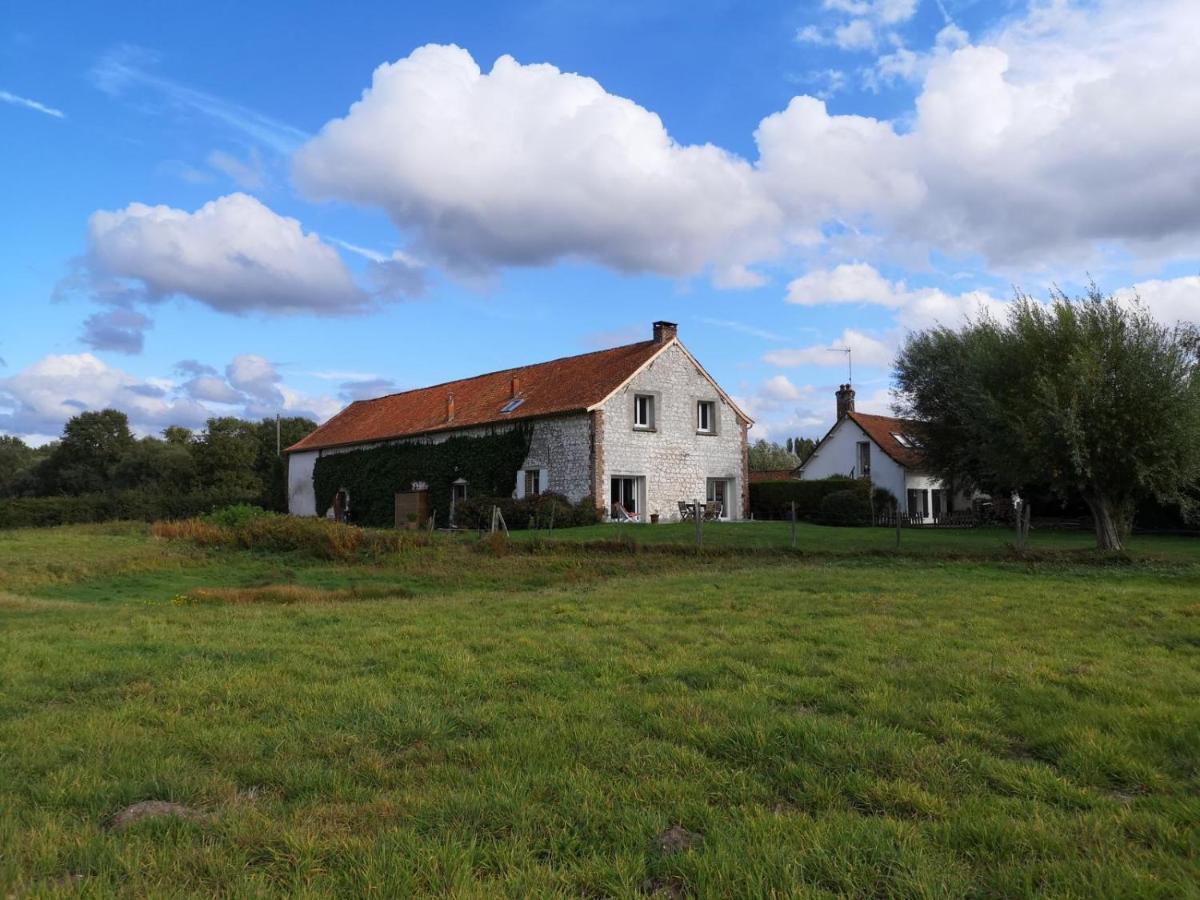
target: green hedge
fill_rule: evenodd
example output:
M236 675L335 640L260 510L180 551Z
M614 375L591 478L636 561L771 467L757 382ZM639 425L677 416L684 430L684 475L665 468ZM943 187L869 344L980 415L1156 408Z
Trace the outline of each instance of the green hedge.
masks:
M790 516L791 503L795 501L798 519L808 521L820 521L822 517L822 502L827 495L837 492L850 491L862 497L869 509L871 485L868 480L836 476L818 480L794 480L751 483L749 487L749 503L751 513L755 519L787 520Z
M860 526L870 524L870 492L853 489L845 489L831 492L825 495L821 501L819 514L817 520L821 524L837 526Z
M119 520L153 521L182 519L205 514L233 504L254 502L259 498L210 492L178 494L162 494L154 492L132 490L101 494L87 494L78 496L26 497L0 500L0 528L41 527Z
M356 524L386 527L394 525L394 497L397 492L409 490L415 481L428 484L431 504L439 524L448 523L452 483L461 477L468 482L468 496L512 496L518 470L528 455L532 430L526 425L474 437L452 437L440 443L417 443L395 444L322 456L315 462L313 480L318 515L324 516L339 488L348 490L351 521Z

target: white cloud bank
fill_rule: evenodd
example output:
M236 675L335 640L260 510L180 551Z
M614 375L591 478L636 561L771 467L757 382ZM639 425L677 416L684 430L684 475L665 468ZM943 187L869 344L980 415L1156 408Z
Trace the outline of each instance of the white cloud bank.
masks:
M831 269L812 270L788 284L786 302L804 306L847 304L873 305L895 310L897 322L904 328L919 329L939 325L954 327L985 312L997 315L1002 311L1006 302L978 290L954 294L935 288L909 289L903 281L888 281L873 266L862 262L841 264Z
M321 422L339 410L342 404L330 395L306 395L287 386L274 366L262 357L250 354L237 356L227 367L224 379L213 368L186 360L177 370L192 377L182 383L170 377L140 377L108 364L91 353L48 355L8 378L0 378L0 432L35 438L58 435L67 419L84 411L114 408L127 412L133 429L140 434L155 434L171 423L199 429L210 416L232 414L254 419L281 414L306 416Z
M936 52L910 70L922 83L906 127L865 116L831 115L822 100L797 96L785 110L764 118L756 132L758 159L747 160L713 146L674 142L659 116L583 77L503 56L486 72L462 48L430 45L376 70L370 87L344 117L331 121L294 156L294 177L308 196L381 208L435 261L468 272L578 258L625 271L687 276L710 271L719 285L759 284L749 266L777 258L788 246L821 244L824 226L835 221L866 232L896 252L938 251L1012 269L1081 265L1115 246L1152 261L1193 255L1200 232L1200 156L1200 53L1200 6L1192 0L1152 0L1137 4L1105 0L1085 7L1064 2L1036 5L1023 17L972 44L959 28L942 36ZM829 6L879 25L911 15L911 5L848 2Z

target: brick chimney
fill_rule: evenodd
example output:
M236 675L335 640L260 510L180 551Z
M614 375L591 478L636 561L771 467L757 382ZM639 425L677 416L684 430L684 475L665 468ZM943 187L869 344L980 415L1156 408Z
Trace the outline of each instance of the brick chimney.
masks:
M447 395L446 418L446 422L453 422L455 411L455 400L453 392Z
M855 412L855 392L850 384L841 384L836 392L837 410L837 418L839 421L845 417L847 413Z
M656 343L665 343L676 338L679 326L675 323L664 321L657 321L653 323L653 338Z
M521 385L520 377L517 375L513 375L511 381L511 397L515 398L519 397Z

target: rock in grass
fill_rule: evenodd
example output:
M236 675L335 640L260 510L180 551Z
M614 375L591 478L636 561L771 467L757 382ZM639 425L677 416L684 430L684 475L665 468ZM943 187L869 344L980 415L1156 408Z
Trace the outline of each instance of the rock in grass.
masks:
M664 831L657 837L656 844L662 855L671 855L689 849L699 843L702 839L701 835L691 832L679 825L674 825Z
M110 830L121 831L143 820L169 817L173 817L188 821L202 822L208 819L209 815L199 810L173 802L152 800L135 803L123 809L114 815L109 824Z

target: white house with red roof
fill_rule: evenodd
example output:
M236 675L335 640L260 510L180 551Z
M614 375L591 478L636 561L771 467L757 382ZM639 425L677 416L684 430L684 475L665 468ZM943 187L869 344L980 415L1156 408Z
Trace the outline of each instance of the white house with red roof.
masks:
M898 501L902 513L929 522L950 512L969 510L971 501L970 495L953 492L945 483L925 471L923 457L912 422L904 419L856 412L854 407L855 393L851 385L843 383L837 390L837 421L796 472L797 477L810 480L838 476L870 479L873 485L888 490Z
M410 442L436 443L457 435L476 435L524 424L532 429L528 458L513 474L512 491L517 498L553 490L575 503L590 495L605 517L619 516L645 522L655 513L665 522L679 517L679 503L697 499L721 504L721 518L742 519L748 512L747 430L753 423L680 342L674 322L654 322L652 340L496 372L354 403L288 449L289 509L295 515L314 515L330 501L317 504L312 477L316 460L323 455L393 443ZM454 484L455 500L471 496L470 483ZM412 485L395 485L396 492L410 491Z

